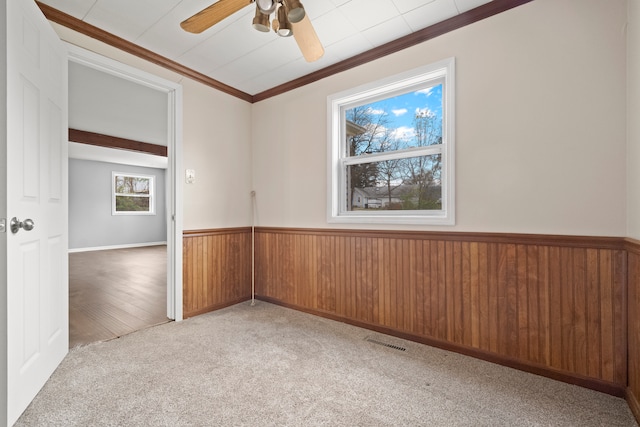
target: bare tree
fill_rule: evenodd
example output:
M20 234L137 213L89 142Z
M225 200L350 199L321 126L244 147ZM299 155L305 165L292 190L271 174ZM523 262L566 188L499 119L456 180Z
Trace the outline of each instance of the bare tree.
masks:
M378 171L378 183L385 186L387 195L389 202L389 208L392 208L391 203L393 190L402 184L402 176L400 168L400 159L393 159L379 162L377 167ZM396 151L402 148L402 141L396 138L390 138L380 145L380 152Z
M441 155L422 156L408 159L405 174L405 184L409 184L414 186L414 198L416 201L415 209L430 209L438 206L440 197L432 191L433 187L440 181L441 175ZM436 115L427 110L421 110L416 112L414 119L415 141L417 147L423 147L440 144L442 143L441 128L441 121L438 120Z
M391 137L391 131L388 127L389 121L386 114L378 114L367 106L357 106L346 111L346 119L365 130L349 137L348 146L350 156L355 156L380 152ZM349 201L349 210L353 206L354 198L354 189L359 188L376 187L379 173L378 169L379 163L370 162L352 166L349 169L348 174L350 194Z

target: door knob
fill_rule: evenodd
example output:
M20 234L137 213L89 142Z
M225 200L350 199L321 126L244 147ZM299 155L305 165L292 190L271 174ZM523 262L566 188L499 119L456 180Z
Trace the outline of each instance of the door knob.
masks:
M20 221L15 217L13 217L10 222L10 228L12 233L15 234L19 231L20 228L22 228L26 231L29 231L33 229L35 225L33 221L34 220L29 219L23 220L25 221Z

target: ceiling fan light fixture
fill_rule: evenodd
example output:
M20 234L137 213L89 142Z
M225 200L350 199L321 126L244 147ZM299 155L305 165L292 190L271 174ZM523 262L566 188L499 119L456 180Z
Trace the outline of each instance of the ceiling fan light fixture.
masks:
M293 23L297 23L301 21L305 16L305 11L304 7L300 1L296 0L286 0L287 8L288 6L288 11L287 15L290 22Z
M278 2L274 0L256 0L256 4L258 9L265 15L269 15L274 12L278 4Z
M253 19L252 24L253 28L261 32L269 32L270 30L269 15L262 13L258 6L257 6L255 15Z
M287 12L284 6L279 6L277 13L277 19L278 23L277 34L282 37L288 37L293 35L292 26L287 16Z

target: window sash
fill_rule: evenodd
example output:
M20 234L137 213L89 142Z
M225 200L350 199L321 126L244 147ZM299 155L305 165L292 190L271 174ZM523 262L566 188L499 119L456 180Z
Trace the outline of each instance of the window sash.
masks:
M364 210L353 209L353 205L349 210L349 200L352 196L352 190L350 187L348 178L350 174L349 167L356 165L363 165L377 163L384 160L380 160L373 162L363 162L353 163L349 165L343 165L341 172L341 179L343 192L341 197L340 206L340 214L350 216L366 215L389 216L387 215L409 216L418 214L427 216L442 215L444 209L389 209L381 208L377 210ZM441 206L444 206L445 197L447 184L445 180L440 179L439 185L440 189L440 194ZM402 159L416 159L422 157L431 157L440 153L412 156L408 157L402 157ZM381 194L382 199L389 198L389 204L394 196L389 197L387 194ZM441 155L440 163L440 167L444 168L444 163ZM440 176L444 176L444 169L441 169ZM378 186L384 191L385 185Z
M440 144L423 147L391 151L387 152L366 154L358 156L344 157L339 159L341 165L348 166L366 163L370 163L391 160L401 159L428 155L443 154L443 150L444 144Z
M116 196L129 197L142 197L151 198L151 195L147 194L140 194L122 193L115 193Z

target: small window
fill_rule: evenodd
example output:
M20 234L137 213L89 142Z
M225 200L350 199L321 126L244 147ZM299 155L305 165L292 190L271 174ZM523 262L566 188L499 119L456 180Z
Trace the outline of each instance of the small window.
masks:
M155 215L154 180L155 176L140 175L112 172L112 183L113 187L112 196L112 215Z
M378 223L454 224L454 151L453 147L454 111L454 58L328 97L329 133L329 175L328 222Z

